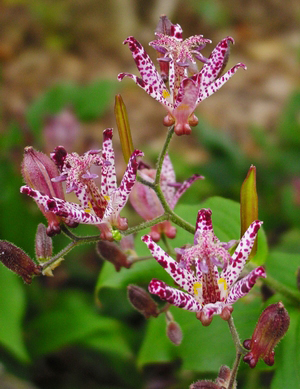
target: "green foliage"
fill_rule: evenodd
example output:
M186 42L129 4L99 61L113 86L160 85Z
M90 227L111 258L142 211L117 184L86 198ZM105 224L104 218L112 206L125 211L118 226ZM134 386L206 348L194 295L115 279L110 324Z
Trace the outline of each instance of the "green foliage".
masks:
M21 279L18 279L15 274L12 273L1 265L0 268L0 282L1 286L0 291L0 344L10 352L17 358L23 362L29 362L29 356L24 342L22 322L26 307L26 299Z

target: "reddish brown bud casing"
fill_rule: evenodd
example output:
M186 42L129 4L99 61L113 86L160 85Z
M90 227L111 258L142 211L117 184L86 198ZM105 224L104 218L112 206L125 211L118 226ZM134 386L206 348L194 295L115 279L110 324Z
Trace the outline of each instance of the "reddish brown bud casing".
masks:
M40 223L38 226L35 241L35 248L36 256L37 260L42 261L49 260L52 255L52 238L47 235L46 228L44 224Z
M251 351L244 357L244 361L253 369L256 365L259 358L262 358L266 364L270 366L274 364L274 354L275 356L274 348L286 333L288 329L290 321L289 315L282 302L268 306L261 314L251 339L244 340L243 346Z
M41 274L41 268L38 264L37 266L26 253L18 247L9 242L1 240L0 243L0 259L3 264L12 271L21 276L26 283L30 284L32 281L32 276Z
M167 325L167 335L171 342L176 345L180 345L182 341L183 336L181 328L178 323L174 321L170 321Z
M131 303L136 310L137 310L147 318L152 317L150 316L157 317L159 312L158 313L157 305L147 292L143 289L135 285L130 284L132 285L128 285L127 289L128 293L128 298Z
M224 365L220 368L218 376L215 382L204 380L198 381L192 384L189 389L224 389L228 388L228 387L230 380L231 373L230 368ZM236 388L236 383L234 382L233 388Z
M112 263L115 267L116 271L120 271L121 267L129 268L131 265L126 255L119 247L116 243L107 241L108 240L102 240L97 242L96 248L98 253L100 257Z

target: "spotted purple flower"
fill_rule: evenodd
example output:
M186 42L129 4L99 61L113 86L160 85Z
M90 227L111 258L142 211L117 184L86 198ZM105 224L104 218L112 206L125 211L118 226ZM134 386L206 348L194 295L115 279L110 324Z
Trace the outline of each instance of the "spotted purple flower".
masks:
M220 242L213 232L210 209L201 209L198 214L196 229L193 246L181 249L177 249L178 261L174 260L166 253L147 235L142 238L157 261L168 273L179 287L186 291L173 288L161 281L154 279L149 283L149 291L164 300L176 306L196 313L199 320L205 325L209 325L214 314L219 314L225 320L229 319L233 309L232 304L240 298L246 295L254 285L258 277L267 277L264 268L260 266L252 271L242 279L238 280L248 258L262 222L254 221L245 233L232 256L227 251L228 245ZM221 267L221 272L217 269Z
M180 26L171 24L168 35L156 32L157 39L149 44L164 56L159 58L160 63L164 61L169 64L168 70L169 90L166 87L163 79L156 69L154 64L140 43L132 36L128 37L123 43L128 44L141 76L140 77L127 73L119 73L118 78L119 82L125 77L132 78L136 84L146 91L149 95L158 101L167 109L168 113L164 120L164 125L169 126L174 125L176 135L191 134L191 126L194 126L199 122L194 112L199 103L220 89L233 75L241 67L246 68L245 64L239 63L233 67L223 75L222 74L228 60L230 43L234 43L233 38L229 37L222 40L214 49L207 60L200 52L210 40L204 39L202 35L198 35L190 37L185 40L182 39L182 30ZM197 69L195 58L205 63L199 73ZM188 77L189 70L192 75ZM164 72L164 80L167 76Z
M100 150L91 150L80 156L76 153L72 153L68 154L62 146L57 147L51 157L59 168L61 175L51 180L58 182L61 181L66 181L66 193L74 192L79 200L80 204L75 203L40 192L28 186L21 186L21 192L31 196L37 203L58 216L63 217L66 223L73 222L85 224L95 224L101 231L101 238L111 240L112 238L111 225L122 230L127 228L127 220L119 216L120 212L125 205L136 179L136 173L138 164L137 157L144 155L141 151L135 150L130 159L119 188L117 184L114 156L114 152L112 146L112 129L106 129L103 133L103 142L102 155ZM98 188L94 180L98 176L90 171L93 164L101 168L101 188Z
M160 183L163 194L171 209L174 209L179 199L185 192L196 180L205 178L199 174L195 174L188 179L181 183L176 182L175 172L171 161L168 154L166 154L162 167ZM130 201L136 212L146 220L151 220L162 215L164 210L154 190L139 182L136 182L130 195ZM156 242L160 240L162 232L168 237L173 239L176 235L176 229L168 220L151 227L150 237ZM156 175L156 170L145 167L139 169L139 175L145 180L153 183Z

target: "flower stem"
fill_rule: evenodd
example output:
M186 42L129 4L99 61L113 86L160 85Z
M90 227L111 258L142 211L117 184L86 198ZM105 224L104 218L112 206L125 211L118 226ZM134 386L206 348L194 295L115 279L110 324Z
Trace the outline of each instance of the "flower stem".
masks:
M162 167L164 160L166 154L171 140L174 132L174 126L171 126L168 131L166 139L160 154L157 163L157 167L156 165L157 170L155 180L154 185L157 186L160 184L160 179Z
M228 389L233 389L239 365L242 357L245 353L245 351L240 342L239 336L235 326L234 323L232 315L228 321L229 328L233 339L236 351L236 357L233 366L231 370L230 383L229 381Z
M149 221L144 222L139 224L139 225L129 228L128 229L124 231L120 231L123 236L126 236L131 234L136 233L146 228L151 227L157 224L169 219L168 213L167 215L166 213L156 218Z

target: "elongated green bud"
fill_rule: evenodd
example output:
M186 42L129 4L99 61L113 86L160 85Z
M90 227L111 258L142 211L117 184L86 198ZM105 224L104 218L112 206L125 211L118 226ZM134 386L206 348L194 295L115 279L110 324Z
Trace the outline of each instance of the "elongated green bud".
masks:
M120 139L123 155L127 164L134 150L133 145L128 117L126 108L122 98L119 93L115 98L115 104L114 111Z
M258 220L258 199L256 187L256 166L251 165L247 175L242 185L240 195L240 208L241 230L241 238L247 230L250 225L253 221ZM257 248L257 238L250 253L249 260L256 254Z

